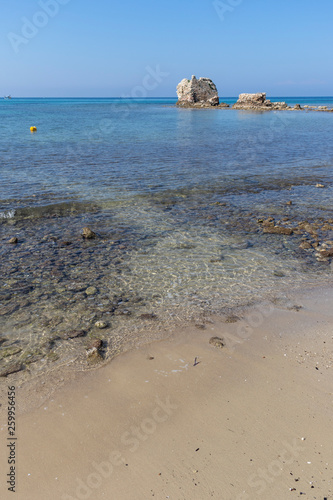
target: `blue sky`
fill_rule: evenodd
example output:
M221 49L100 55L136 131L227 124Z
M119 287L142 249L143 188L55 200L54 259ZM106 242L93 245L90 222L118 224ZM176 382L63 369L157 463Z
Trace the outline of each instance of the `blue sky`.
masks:
M266 91L269 96L296 96L333 95L333 66L332 61L333 33L332 26L333 0L281 0L274 2L267 0L130 0L123 1L101 0L14 0L2 3L0 23L0 95L11 94L15 96L106 96L145 95L149 97L160 96L175 96L175 87L182 78L190 78L192 74L209 77L216 83L220 96L235 96L242 92Z

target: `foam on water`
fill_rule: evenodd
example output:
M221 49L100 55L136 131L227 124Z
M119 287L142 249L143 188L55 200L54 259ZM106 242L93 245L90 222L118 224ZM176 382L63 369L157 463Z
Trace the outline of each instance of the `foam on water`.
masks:
M11 209L7 211L0 211L0 218L5 219L10 219L14 217L16 213L16 211L15 209Z

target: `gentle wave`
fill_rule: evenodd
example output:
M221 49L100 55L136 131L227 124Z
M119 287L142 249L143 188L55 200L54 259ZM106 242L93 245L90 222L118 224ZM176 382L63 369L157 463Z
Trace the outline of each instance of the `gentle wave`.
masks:
M94 203L86 202L64 202L62 203L52 204L48 205L27 207L19 208L13 211L16 218L40 218L52 216L62 217L76 214L89 213L96 213L99 209L98 205Z

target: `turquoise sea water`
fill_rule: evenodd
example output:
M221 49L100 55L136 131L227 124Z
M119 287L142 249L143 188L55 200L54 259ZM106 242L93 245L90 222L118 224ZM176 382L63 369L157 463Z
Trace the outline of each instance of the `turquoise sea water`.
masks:
M108 328L102 331L108 356L130 343L138 342L150 331L166 327L171 321L196 319L207 311L221 312L227 308L283 293L291 287L331 280L331 260L318 260L313 246L307 250L298 248L303 240L320 244L333 241L333 113L306 111L247 112L228 109L177 109L174 99L129 100L123 99L18 99L0 101L0 253L1 258L0 333L8 339L4 344L19 343L23 362L49 362L40 346L48 339L61 358L71 359L88 337L100 334L94 325L97 320L107 320ZM271 216L280 224L297 229L291 236L264 233L260 221ZM320 106L333 106L333 98L293 98L271 97L271 100ZM72 329L83 330L85 334L74 348L65 338ZM96 240L82 240L81 231L86 225L97 233ZM310 233L298 225L305 221L317 225ZM97 289L93 296L85 293L88 286ZM11 237L18 237L17 245L7 244ZM29 132L32 125L37 126L38 133ZM153 314L154 321L147 322L147 314ZM223 99L231 105L236 99Z
M227 110L180 110L174 107L174 99L139 100L111 99L14 99L10 101L0 101L0 143L1 165L0 210L73 200L114 200L139 194L163 192L167 189L186 189L211 185L226 190L231 182L234 188L239 184L253 186L283 172L284 179L310 175L312 167L320 170L317 175L329 175L326 163L330 166L332 158L331 129L332 116L325 113L290 113L281 112L257 114ZM333 104L333 98L284 98L288 103ZM38 127L37 134L31 134L29 129L32 124ZM235 99L227 99L231 104Z

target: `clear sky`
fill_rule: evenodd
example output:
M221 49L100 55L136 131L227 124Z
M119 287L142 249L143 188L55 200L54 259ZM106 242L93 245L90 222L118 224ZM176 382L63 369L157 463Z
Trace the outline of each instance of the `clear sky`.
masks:
M220 96L235 96L242 92L266 91L269 96L333 96L333 68L332 59L333 37L333 0L327 0L172 0L13 0L2 2L0 21L0 95L11 94L15 96L94 96L98 97L134 95L159 96L175 96L175 87L182 78L190 78L192 74L209 77L216 83Z

